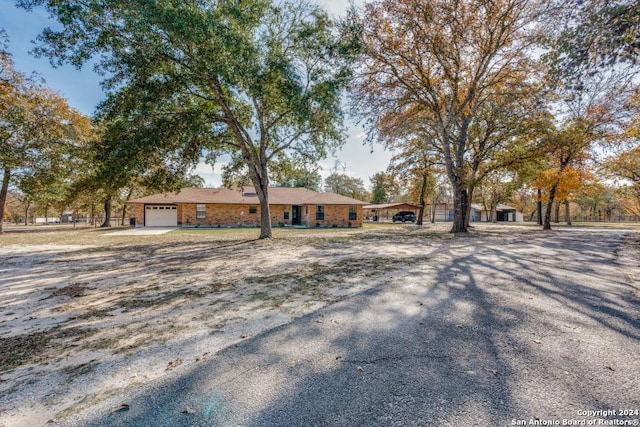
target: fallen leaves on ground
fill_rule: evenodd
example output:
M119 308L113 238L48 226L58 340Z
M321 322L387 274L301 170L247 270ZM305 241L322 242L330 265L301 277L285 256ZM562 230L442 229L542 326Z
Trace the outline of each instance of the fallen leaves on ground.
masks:
M178 358L178 359L169 362L167 367L166 370L170 370L182 364L183 363L182 359Z

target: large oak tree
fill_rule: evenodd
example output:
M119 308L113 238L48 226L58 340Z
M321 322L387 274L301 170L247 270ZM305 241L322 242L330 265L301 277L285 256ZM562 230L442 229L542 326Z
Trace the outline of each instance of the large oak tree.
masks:
M61 31L48 29L41 35L38 53L49 56L55 62L68 62L80 66L91 58L97 58L99 68L111 74L105 84L112 94L101 108L103 120L119 127L121 159L131 159L116 166L124 168L147 164L145 157L158 152L179 169L195 164L204 153L212 159L223 153L242 157L261 204L261 238L272 237L268 196L270 161L289 152L305 152L307 158L323 157L329 148L337 146L342 140L340 97L343 78L336 57L338 49L329 17L318 8L302 1L276 3L268 0L207 0L186 2L181 0L85 0L21 0L22 7L44 6L64 25Z
M463 0L454 2L442 0L377 0L365 4L363 11L352 11L352 27L359 36L362 49L354 87L358 102L358 108L362 114L379 118L391 115L420 117L424 128L428 130L452 187L454 199L454 220L451 232L467 232L466 216L469 203L470 131L489 101L499 96L505 96L518 88L518 83L531 67L530 50L534 39L530 35L539 10L539 2L523 0Z

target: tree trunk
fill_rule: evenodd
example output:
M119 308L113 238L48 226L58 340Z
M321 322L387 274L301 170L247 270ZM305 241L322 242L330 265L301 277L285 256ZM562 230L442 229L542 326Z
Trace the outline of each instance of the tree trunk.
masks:
M451 233L467 233L468 231L466 224L466 211L468 204L467 188L462 184L460 178L453 180L454 210L453 227L452 225Z
M28 217L30 205L28 202L25 202L25 212L24 225L27 226L28 226Z
M259 200L261 209L260 216L260 234L259 239L267 239L272 238L272 233L270 209L268 198L268 187L269 183L266 160L258 164L252 164L249 169L249 175L254 185L257 196Z
M110 220L111 212L111 197L109 197L104 201L104 206L105 218L103 222L100 226L102 228L106 228L111 226Z
M422 174L422 178L420 191L419 200L420 207L416 224L419 225L423 225L423 220L425 209L425 195L427 187L427 175L424 171Z
M543 230L551 230L551 216L557 187L555 184L551 189L549 195L549 200L548 200L544 217Z
M132 190L130 188L129 190L126 197L125 202L123 205L123 207L121 219L121 226L125 226L125 222L127 206L126 202L130 200L132 194Z
M542 191L539 187L537 190L538 197L537 204L537 208L538 216L537 221L538 225L542 226L543 224L542 209Z
M4 233L3 232L4 212L8 191L9 181L11 177L11 171L7 168L5 168L3 175L2 185L0 189L0 234Z
M431 219L431 223L435 223L436 217L436 206L437 200L434 198L432 198L431 208L430 211Z
M470 227L470 222L471 206L471 202L473 198L474 187L470 187L467 189L468 193L468 200L467 207L465 211L465 224L467 228Z
M554 206L554 222L558 224L559 222L560 224L560 204L558 201Z
M571 226L572 225L571 221L570 210L570 204L569 200L565 200L564 204L565 210L565 220L567 224L567 225Z

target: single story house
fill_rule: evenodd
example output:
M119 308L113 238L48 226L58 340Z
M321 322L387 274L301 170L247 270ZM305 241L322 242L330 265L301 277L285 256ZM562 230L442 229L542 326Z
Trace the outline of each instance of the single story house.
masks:
M253 188L236 189L218 188L185 188L176 193L155 194L129 201L135 208L135 222L137 226L198 227L256 227L260 225L261 210L258 198ZM331 227L361 227L363 219L363 206L367 204L362 201L329 192L321 193L305 188L271 187L269 191L269 203L272 226Z

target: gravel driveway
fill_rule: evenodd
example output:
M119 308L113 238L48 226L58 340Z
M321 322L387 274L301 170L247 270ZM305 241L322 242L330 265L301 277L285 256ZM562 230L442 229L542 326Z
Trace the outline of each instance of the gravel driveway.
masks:
M134 388L53 425L76 426L395 426L638 425L640 403L640 234L615 230L569 229L551 232L484 233L472 237L434 240L423 237L403 241L402 264L377 273L384 279L378 285L234 345L197 364L180 367L146 387ZM387 243L373 239L366 244L379 246Z

